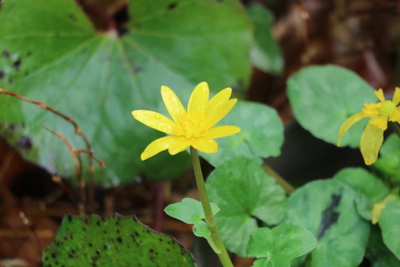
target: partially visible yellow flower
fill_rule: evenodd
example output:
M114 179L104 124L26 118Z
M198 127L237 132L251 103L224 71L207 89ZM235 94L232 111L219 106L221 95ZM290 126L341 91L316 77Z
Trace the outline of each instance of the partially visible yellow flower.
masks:
M366 165L371 165L377 160L379 151L383 141L383 132L387 129L388 121L400 123L400 107L396 107L400 104L400 88L397 87L392 100L385 100L382 88L374 92L377 97L380 101L379 103L365 103L365 108L362 109L362 112L357 113L348 118L341 126L339 133L339 137L338 146L340 146L341 139L351 126L360 120L367 117L371 117L361 137L360 145L360 149Z
M240 132L240 128L235 126L215 126L220 120L226 116L236 103L238 99L230 99L232 88L225 88L209 100L209 86L205 81L196 86L190 97L186 111L179 99L173 91L166 86L161 86L161 93L163 101L172 119L154 111L140 110L132 111L133 117L140 122L156 130L169 134L169 135L155 140L148 145L141 155L141 159L145 160L167 149L170 154L174 155L185 150L191 146L200 151L207 153L216 153L218 150L218 144L214 139L233 135Z
M387 202L392 201L390 200L395 200L398 198L394 195L388 195L388 196L383 199L383 200L379 202L374 204L372 212L372 224L376 224L378 222L381 215L382 210L386 207Z

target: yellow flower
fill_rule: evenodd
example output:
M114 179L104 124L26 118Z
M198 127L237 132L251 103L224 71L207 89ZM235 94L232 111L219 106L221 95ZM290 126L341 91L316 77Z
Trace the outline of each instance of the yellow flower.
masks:
M383 200L379 202L374 204L372 212L372 224L376 224L379 221L382 210L386 207L387 202L392 201L390 200L395 200L398 198L394 195L388 195L388 196L383 199Z
M366 165L371 165L377 160L379 151L383 141L383 132L387 129L388 121L400 123L400 107L396 107L400 104L400 88L396 88L394 95L392 100L385 100L382 88L374 92L377 97L380 101L379 103L365 103L365 108L362 109L362 112L357 113L348 118L342 125L339 131L339 136L338 147L343 136L351 126L360 120L367 117L371 117L361 137L360 145L360 149Z
M215 126L220 120L226 116L236 103L238 99L229 99L232 92L232 88L225 88L209 100L209 88L207 82L202 82L196 86L189 99L187 110L186 111L181 102L174 92L166 86L161 86L161 93L163 101L172 119L154 111L140 110L132 111L133 117L140 122L156 130L169 134L169 135L155 140L148 145L141 155L141 159L145 160L167 149L170 154L174 155L185 150L191 146L200 151L207 153L216 153L218 150L218 144L214 139L233 135L240 132L240 128L235 126Z

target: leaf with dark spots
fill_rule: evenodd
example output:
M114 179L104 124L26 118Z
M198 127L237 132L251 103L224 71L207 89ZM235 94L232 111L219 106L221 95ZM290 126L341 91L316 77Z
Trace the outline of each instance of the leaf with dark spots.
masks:
M6 50L5 49L2 53L3 56L8 59L10 57L10 53Z
M68 13L68 18L72 20L73 22L77 22L77 18L74 14L70 13L69 15Z
M32 141L30 137L22 135L18 140L17 145L20 148L28 150L32 148Z
M137 73L139 73L143 71L143 67L139 66L135 66L134 68L134 72Z
M21 60L19 59L15 61L14 61L12 65L15 70L15 71L19 71L19 69L21 64Z
M177 3L172 3L168 5L168 9L171 10L175 9L177 7Z
M226 87L238 87L238 98L247 86L251 70L248 58L248 50L251 40L251 25L238 1L218 5L213 1L158 0L150 1L128 1L126 6L116 9L105 15L112 26L105 31L98 31L87 14L78 3L90 1L40 0L15 0L4 2L0 17L0 71L3 71L0 87L46 104L65 114L70 114L79 125L96 152L98 158L108 163L108 169L96 168L95 181L98 185L109 186L132 182L132 177L143 176L148 180L171 179L180 175L191 162L186 152L172 157L166 152L144 162L140 160L140 155L147 144L161 136L158 132L136 122L130 114L131 110L140 109L156 110L162 103L159 89L163 85L171 86L180 98L189 98L188 90L204 79L208 82L214 93ZM61 143L47 142L50 135L39 126L45 125L61 134L79 149L81 144L70 125L51 113L34 106L1 96L2 109L8 110L7 114L0 112L0 122L7 123L27 121L27 126L23 133L36 142L33 148L25 155L27 159L69 178L73 181L75 172L68 149ZM171 3L177 3L177 7L170 13L166 7ZM230 49L226 49L226 43L235 43ZM4 57L3 51L9 51L9 59ZM13 67L13 62L19 59L21 63ZM17 21L9 19L11 12ZM245 80L240 88L237 82ZM91 123L87 123L89 113ZM85 170L88 161L84 160ZM27 57L31 50L32 55Z
M339 217L340 213L336 212L335 209L339 204L341 199L341 195L335 195L335 194L331 196L332 200L330 205L322 212L322 218L317 238L320 239L324 234L332 225L336 223Z
M362 218L357 212L355 202L357 195L355 191L348 186L335 180L329 179L310 182L298 189L289 197L288 201L287 216L284 222L293 224L304 228L310 231L317 238L318 244L308 257L304 256L300 261L304 264L306 261L311 259L311 267L316 266L359 266L364 256L370 230L370 223Z
M95 216L89 216L83 217L66 215L52 244L43 252L43 266L59 266L58 262L68 263L68 266L175 266L190 267L194 266L193 259L189 251L171 237L151 230L136 220L132 220L131 217L123 217L116 215L103 217ZM63 244L58 240L64 240L64 236L75 236L74 240L69 240L67 245ZM108 229L108 233L103 233L103 229ZM133 233L142 233L139 235L133 235ZM89 226L83 230L83 226Z

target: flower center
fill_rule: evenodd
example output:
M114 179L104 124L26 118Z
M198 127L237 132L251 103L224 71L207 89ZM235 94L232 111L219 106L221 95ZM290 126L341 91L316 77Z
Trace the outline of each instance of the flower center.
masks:
M186 113L182 114L179 118L179 123L176 124L175 133L175 135L184 137L188 139L199 138L207 129L208 131L207 124L208 124L203 112L199 112L195 113Z
M383 102L380 108L379 107L379 112L380 114L388 117L394 113L396 109L396 106L392 101L388 100L384 102Z

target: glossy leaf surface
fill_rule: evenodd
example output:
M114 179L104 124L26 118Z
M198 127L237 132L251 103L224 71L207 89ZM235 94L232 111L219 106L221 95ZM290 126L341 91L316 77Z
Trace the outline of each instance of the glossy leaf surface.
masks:
M158 1L130 2L126 11L128 18L127 23L118 29L111 27L106 31L97 31L75 1L60 0L46 1L15 0L3 2L0 12L0 87L42 102L75 119L91 143L97 157L105 161L108 168L96 171L97 183L104 185L114 185L123 182L130 182L140 175L150 179L168 179L178 176L189 164L188 156L183 153L172 158L167 152L143 163L139 157L146 144L163 135L137 122L131 117L131 111L137 109L149 109L166 113L161 100L160 87L166 85L174 89L185 103L195 85L204 80L208 82L213 90L218 91L229 86L240 89L246 88L250 71L248 53L251 37L251 26L241 5L235 0L222 1ZM42 129L42 124L65 136L75 148L85 148L82 140L75 135L73 127L55 115L32 105L1 95L2 108L7 111L0 114L1 132L12 129L6 137L11 144L18 148L19 140L28 139L31 145L27 148L21 148L27 158L38 163L51 172L70 177L76 175L67 146L48 132Z

